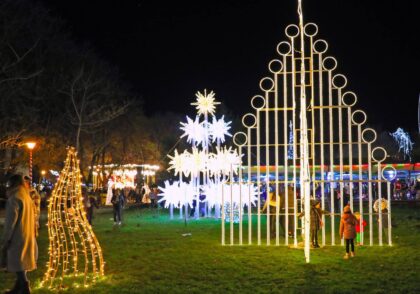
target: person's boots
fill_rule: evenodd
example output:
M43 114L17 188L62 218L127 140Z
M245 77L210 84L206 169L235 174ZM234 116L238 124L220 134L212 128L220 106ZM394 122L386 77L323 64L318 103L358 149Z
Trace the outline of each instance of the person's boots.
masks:
M31 293L30 289L30 285L29 281L25 281L23 284L21 289L19 293L24 294L29 294Z
M6 294L16 294L20 293L20 291L21 289L19 284L18 281L16 281L14 287L10 290L5 291L7 292L3 292Z

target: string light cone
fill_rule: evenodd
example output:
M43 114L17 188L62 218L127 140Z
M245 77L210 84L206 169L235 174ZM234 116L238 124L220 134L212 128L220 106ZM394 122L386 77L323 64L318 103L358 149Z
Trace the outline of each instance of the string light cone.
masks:
M104 275L104 263L102 251L99 243L86 216L81 187L81 176L77 157L77 153L73 147L69 147L65 164L50 198L48 209L49 258L47 265L47 270L43 279L42 285L52 288L62 288L64 278L68 276L82 276L84 286L86 287L91 283L95 282L99 277Z

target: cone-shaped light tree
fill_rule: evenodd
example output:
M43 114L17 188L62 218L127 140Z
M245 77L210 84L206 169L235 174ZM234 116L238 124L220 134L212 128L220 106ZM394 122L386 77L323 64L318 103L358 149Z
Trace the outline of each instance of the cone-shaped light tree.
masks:
M104 275L104 262L101 247L88 221L86 216L81 187L81 176L76 151L73 147L69 147L65 164L50 198L48 209L49 258L47 265L47 269L42 283L52 288L61 288L65 277L69 275L76 276L82 276L84 286L87 286L99 277Z

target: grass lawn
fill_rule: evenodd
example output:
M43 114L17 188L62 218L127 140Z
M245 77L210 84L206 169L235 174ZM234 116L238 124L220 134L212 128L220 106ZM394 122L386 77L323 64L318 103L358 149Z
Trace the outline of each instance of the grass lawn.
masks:
M344 248L340 246L329 246L311 251L311 263L306 265L302 250L288 248L284 246L220 246L220 221L213 219L190 220L186 228L182 220L169 221L168 214L144 209L129 209L124 212L125 225L121 227L113 227L110 209L97 214L94 220L94 228L104 252L106 277L88 288L76 289L69 285L65 293L227 293L420 293L420 207L394 207L393 218L397 226L393 229L394 246L356 247L356 257L349 260L343 260ZM43 228L39 240L39 269L28 274L32 284L36 285L42 277L47 259L47 230ZM7 273L0 273L0 289L12 287L14 275ZM36 288L33 293L52 293L46 289ZM191 233L191 236L182 237L182 233Z

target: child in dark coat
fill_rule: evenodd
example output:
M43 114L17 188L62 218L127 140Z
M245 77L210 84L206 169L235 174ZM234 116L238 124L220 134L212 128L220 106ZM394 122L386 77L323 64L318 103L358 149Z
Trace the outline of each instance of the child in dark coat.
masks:
M354 248L354 239L356 236L356 225L357 221L355 217L352 213L349 205L344 207L344 212L341 218L340 223L340 237L345 239L346 243L346 253L344 257L344 259L348 259L349 257L349 253L351 257L355 257ZM351 252L349 252L349 250L350 244L351 246Z

